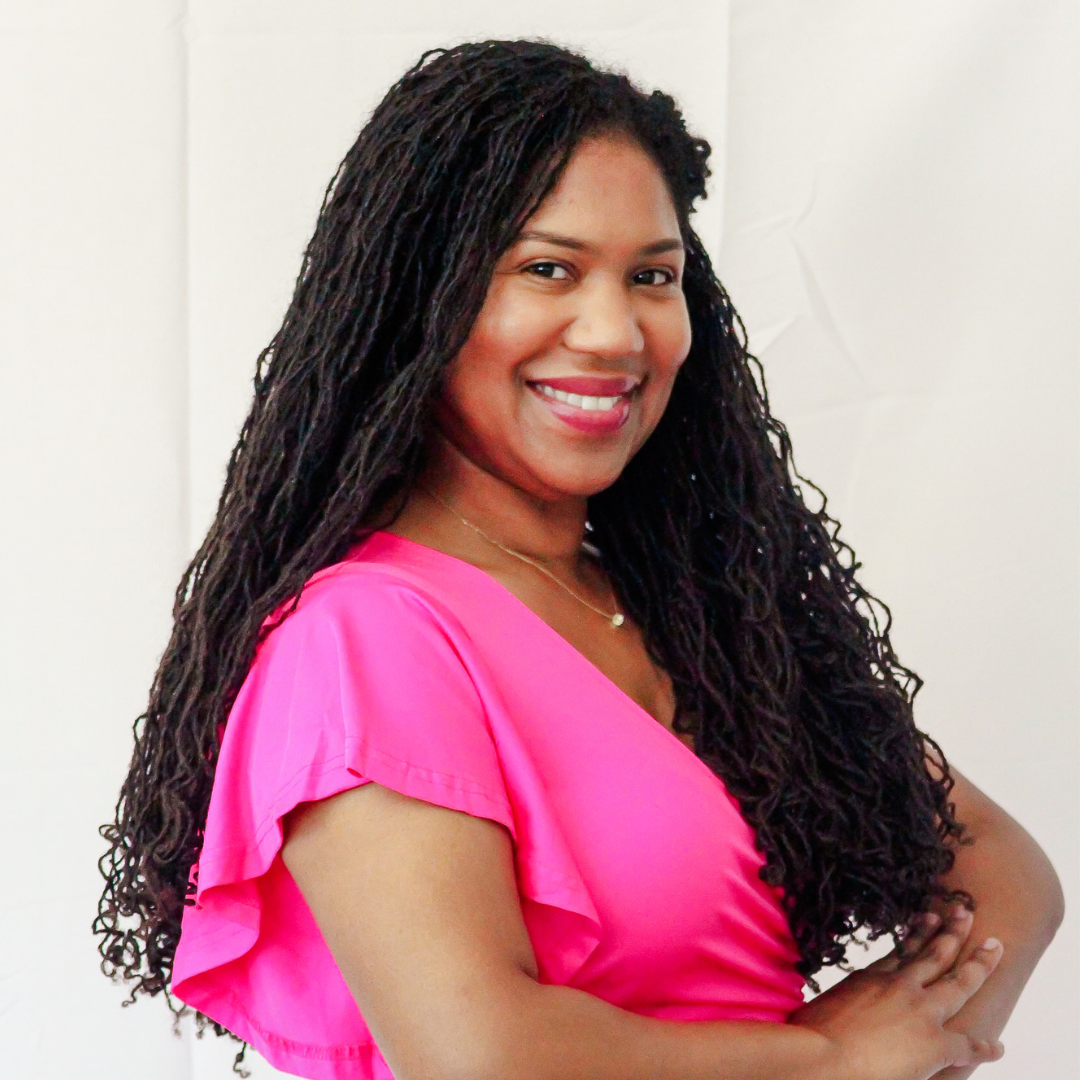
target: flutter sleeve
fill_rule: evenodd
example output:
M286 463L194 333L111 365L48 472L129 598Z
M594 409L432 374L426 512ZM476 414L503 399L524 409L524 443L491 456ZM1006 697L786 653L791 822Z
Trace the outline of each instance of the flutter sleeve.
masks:
M483 702L447 627L447 613L406 585L376 572L339 573L312 582L295 611L264 640L225 727L198 867L195 904L186 908L173 974L173 993L257 1047L277 1067L319 1080L391 1077L294 881L281 863L282 818L301 802L319 800L371 781L423 800L501 823L516 841L515 824L498 754Z

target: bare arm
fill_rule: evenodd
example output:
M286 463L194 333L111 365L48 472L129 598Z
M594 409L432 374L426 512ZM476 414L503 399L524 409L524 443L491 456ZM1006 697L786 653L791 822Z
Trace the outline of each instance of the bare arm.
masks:
M772 1080L864 1080L869 1061L878 1080L923 1080L949 1061L991 1060L997 1052L959 1035L945 1035L942 1025L981 984L999 955L979 954L954 981L936 979L954 960L962 939L938 934L935 954L904 976L869 976L850 1006L841 1002L819 1031L810 1026L747 1022L674 1022L638 1016L573 988L541 985L518 899L509 835L496 823L427 804L371 784L296 810L288 820L283 858L305 897L375 1039L395 1074L405 1080Z
M974 943L991 934L1006 945L1003 961L979 993L946 1025L986 1039L998 1039L1033 969L1062 921L1064 901L1060 883L1047 857L1030 835L1011 817L964 777L951 770L957 782L953 792L957 818L967 826L973 843L958 848L954 868L943 881L951 889L966 890L975 900L976 908L970 946L961 951L961 961L970 953ZM970 1075L974 1067L948 1069L939 1074L940 1080L959 1080Z

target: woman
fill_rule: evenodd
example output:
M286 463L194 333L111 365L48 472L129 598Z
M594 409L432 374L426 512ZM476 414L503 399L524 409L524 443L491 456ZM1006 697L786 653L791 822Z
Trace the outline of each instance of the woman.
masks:
M911 719L916 678L898 664L831 520L803 503L783 427L771 417L729 305L689 220L707 176L708 145L689 136L672 101L545 43L491 42L429 53L386 95L332 182L285 322L259 364L254 405L234 451L216 521L178 589L174 632L154 686L114 825L99 922L105 966L150 995L167 989L289 1071L308 1077L852 1078L958 1077L1002 1053L996 1037L1061 916L1058 881L1033 840L953 770ZM854 929L898 938L895 954L802 1007L802 981L840 958Z

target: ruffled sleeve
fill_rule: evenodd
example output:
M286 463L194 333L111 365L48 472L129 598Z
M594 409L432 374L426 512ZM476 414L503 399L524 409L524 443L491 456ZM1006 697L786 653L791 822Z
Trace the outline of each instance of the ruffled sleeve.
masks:
M543 785L520 754L507 722L486 697L485 680L463 632L448 610L392 575L344 564L312 579L297 608L263 643L226 724L199 861L196 903L186 909L174 966L173 993L257 1047L276 1067L317 1080L354 1080L391 1077L299 891L281 861L282 819L294 807L373 781L409 796L498 822L508 830L514 845L526 915L544 937L561 943L547 969L557 977L577 969L599 939L596 913L564 843L543 809ZM504 772L516 771L521 806L515 806Z

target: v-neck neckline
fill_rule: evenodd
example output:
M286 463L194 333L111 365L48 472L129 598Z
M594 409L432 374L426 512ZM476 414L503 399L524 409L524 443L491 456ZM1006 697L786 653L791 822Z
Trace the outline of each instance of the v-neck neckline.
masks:
M418 549L426 555L445 560L479 576L510 603L523 611L527 621L531 621L552 637L559 646L568 650L579 662L587 667L603 685L650 725L661 730L697 761L701 760L693 750L679 736L650 713L568 640L493 575L468 561L412 539L386 530L378 530L373 533L354 550L358 557L371 541L377 538L384 543L401 544Z

